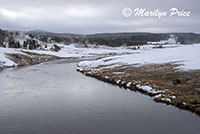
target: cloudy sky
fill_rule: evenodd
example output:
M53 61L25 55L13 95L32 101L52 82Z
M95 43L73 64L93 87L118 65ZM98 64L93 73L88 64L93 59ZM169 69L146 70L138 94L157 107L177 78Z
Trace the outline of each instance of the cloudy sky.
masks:
M200 1L198 0L132 0L31 0L0 0L0 28L10 30L20 30L25 31L37 29L49 31L53 32L66 33L81 33L85 34L105 32L195 32L200 33L200 7L199 9ZM134 15L134 8L144 8L149 11L153 11L157 9L161 11L166 11L169 13L170 8L176 8L180 10L191 11L191 16L187 17L180 17L176 16L172 17L167 16L160 19L157 17L143 17ZM123 17L122 11L125 7L129 7L133 12L132 16L128 17Z

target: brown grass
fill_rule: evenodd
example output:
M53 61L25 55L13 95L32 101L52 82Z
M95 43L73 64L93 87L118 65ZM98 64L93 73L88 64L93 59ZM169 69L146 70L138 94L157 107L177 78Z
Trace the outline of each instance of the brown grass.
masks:
M83 73L89 76L97 78L97 79L130 89L134 91L136 90L145 94L147 94L151 96L155 96L157 94L153 94L145 92L141 90L136 87L137 84L143 85L147 85L157 90L166 91L162 93L161 92L161 97L155 98L153 99L157 102L165 103L168 104L173 105L182 109L185 109L194 112L199 115L200 115L200 90L199 92L200 86L200 70L186 71L181 71L176 68L180 65L172 63L168 63L166 64L150 64L142 66L123 66L110 69L102 69L99 71L91 73L92 70L83 71L82 74ZM125 85L129 82L135 83L128 87ZM125 82L124 83L120 83L118 84L117 85L116 80L120 80ZM172 101L171 102L164 100L164 98L168 98ZM120 73L114 73L112 72L122 72ZM109 78L104 78L107 76ZM100 68L102 67L98 67L98 69Z

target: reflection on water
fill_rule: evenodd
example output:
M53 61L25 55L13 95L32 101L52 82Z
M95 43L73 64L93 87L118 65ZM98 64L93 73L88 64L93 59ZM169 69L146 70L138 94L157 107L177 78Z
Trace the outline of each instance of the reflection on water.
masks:
M156 103L149 97L147 97L138 93L126 91L114 86L83 75L77 72L76 71L76 63L66 61L60 61L15 69L9 69L0 73L0 133L5 134L68 134L87 134L91 133L100 134L106 134L145 133L164 133L168 134L171 133L175 134L179 133L183 134L194 133L198 133L199 129L200 119L199 117L189 112L180 110L174 107Z

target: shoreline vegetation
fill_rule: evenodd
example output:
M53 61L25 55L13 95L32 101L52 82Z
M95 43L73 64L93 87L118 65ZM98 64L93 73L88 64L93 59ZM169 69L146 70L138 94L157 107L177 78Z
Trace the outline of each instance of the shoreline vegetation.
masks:
M0 72L4 70L5 69L14 67L25 66L33 65L43 63L41 62L46 62L56 60L63 59L65 58L58 57L53 55L41 54L29 52L23 51L20 52L22 53L10 53L6 54L6 57L18 65L14 66L16 65L10 66L3 66L1 67L0 65Z
M164 103L168 105L172 105L184 110L187 110L195 113L200 116L200 90L199 86L200 78L200 70L188 71L178 71L174 68L179 65L169 64L152 64L146 65L139 67L127 66L123 66L110 69L102 69L101 71L93 72L90 70L83 70L79 67L77 67L77 70L87 76L92 77L105 82L137 92L137 91L143 94L153 97L155 102Z
M84 61L80 62L77 66L77 70L86 75L118 86L123 87L132 91L137 91L147 95L153 97L154 101L164 103L178 107L178 108L188 110L197 114L200 115L200 65L198 57L199 53L200 46L198 43L193 45L181 45L176 47L160 48L151 49L127 55L112 56L99 59L91 61Z

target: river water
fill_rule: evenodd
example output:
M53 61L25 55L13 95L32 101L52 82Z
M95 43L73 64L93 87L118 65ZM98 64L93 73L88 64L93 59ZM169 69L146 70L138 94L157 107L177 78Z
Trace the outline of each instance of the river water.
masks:
M73 62L66 60L55 61L32 66L5 70L0 73L0 134L93 134L154 134L199 134L200 118L191 112L181 110L172 106L168 106L164 104L155 103L152 98L148 97L136 92L132 92L86 76L76 71L76 66L77 62Z

